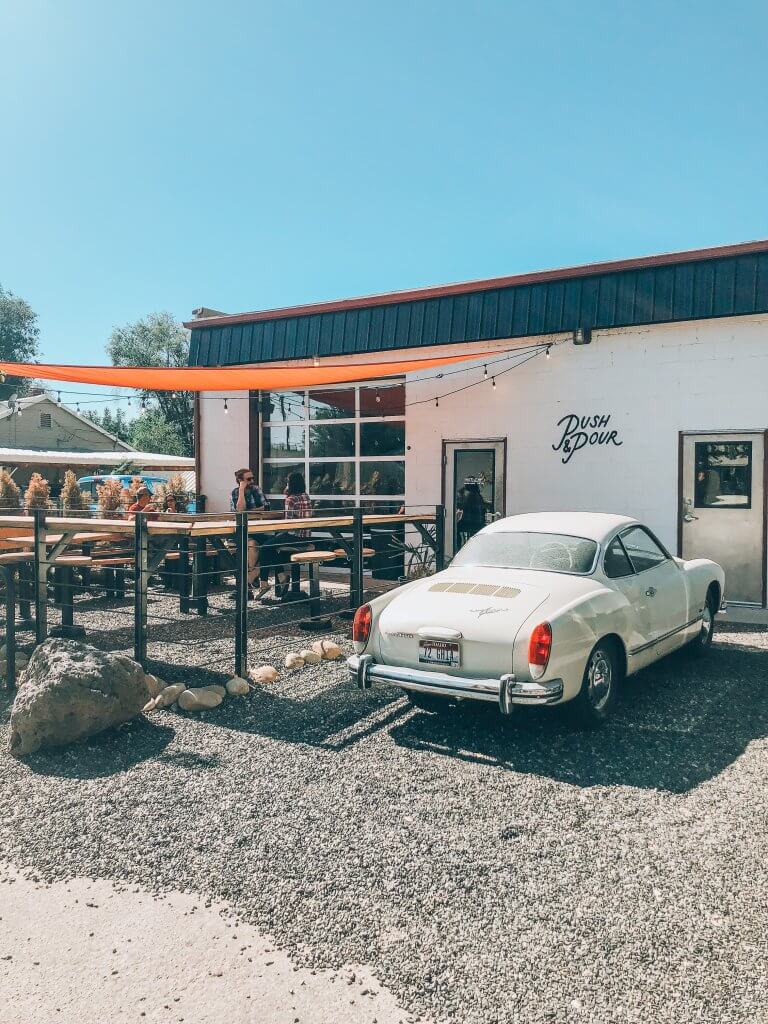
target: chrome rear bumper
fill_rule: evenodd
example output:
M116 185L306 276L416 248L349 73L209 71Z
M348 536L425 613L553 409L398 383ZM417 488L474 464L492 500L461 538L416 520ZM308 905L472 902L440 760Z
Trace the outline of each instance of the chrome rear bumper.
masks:
M497 678L483 678L479 679L376 663L371 655L354 655L346 660L351 675L361 690L369 689L375 681L385 682L411 690L448 697L497 702L503 714L510 714L513 705L548 705L561 701L563 694L563 680L554 680L543 683L518 680L510 673Z

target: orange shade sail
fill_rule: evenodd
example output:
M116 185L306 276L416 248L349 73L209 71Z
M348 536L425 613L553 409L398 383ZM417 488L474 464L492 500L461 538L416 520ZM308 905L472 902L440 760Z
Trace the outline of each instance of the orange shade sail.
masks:
M178 368L87 366L48 364L31 364L0 361L0 368L7 376L28 377L43 380L158 391L225 391L290 389L377 379L487 358L500 353L480 353L369 363L322 363L318 365L243 366L208 368Z

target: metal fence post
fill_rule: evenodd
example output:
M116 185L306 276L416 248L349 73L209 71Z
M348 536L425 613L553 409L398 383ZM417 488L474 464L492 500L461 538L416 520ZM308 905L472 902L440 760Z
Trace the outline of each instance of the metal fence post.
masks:
M149 538L145 513L137 512L135 518L134 540L135 554L134 620L134 659L145 668L147 655L147 597L149 570Z
M15 664L16 652L15 623L16 608L15 567L12 565L3 568L6 590L6 631L5 635L6 651L6 687L11 690L15 684L16 672Z
M35 577L35 617L36 643L40 644L44 642L47 636L47 575L48 567L46 541L46 518L45 509L36 508L32 509L34 520L34 555Z
M358 507L353 510L353 546L350 576L351 604L354 611L364 603L364 582L363 578L364 566L363 550L364 546L363 519L363 509Z
M247 661L248 618L248 545L249 541L247 511L235 512L236 524L235 584L236 592L235 619L235 675L246 679L248 668Z
M445 567L445 505L436 505L435 535L435 560L436 572L442 571Z

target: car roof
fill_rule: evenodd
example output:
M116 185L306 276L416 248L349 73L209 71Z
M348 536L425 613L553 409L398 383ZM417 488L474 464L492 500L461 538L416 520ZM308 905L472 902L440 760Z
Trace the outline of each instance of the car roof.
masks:
M485 527L482 533L509 532L531 532L554 533L583 537L601 543L617 529L637 523L635 518L610 513L592 512L563 511L559 512L548 512L526 513L503 518Z

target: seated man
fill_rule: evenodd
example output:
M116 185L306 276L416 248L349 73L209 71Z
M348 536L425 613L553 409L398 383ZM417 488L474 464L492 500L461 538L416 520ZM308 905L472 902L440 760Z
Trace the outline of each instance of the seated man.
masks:
M135 514L139 512L156 513L153 515L148 515L147 519L157 519L157 505L153 502L149 489L143 485L136 490L135 500L128 508L127 512L128 518L135 519Z
M235 473L236 484L231 493L231 511L265 511L269 509L269 503L262 490L256 482L253 471L248 468L240 468ZM269 557L275 546L268 544L262 545L261 558L258 544L249 538L248 547L248 600L254 599L253 583L258 574L260 581L258 594L259 598L270 590L269 576L270 568L276 563Z

